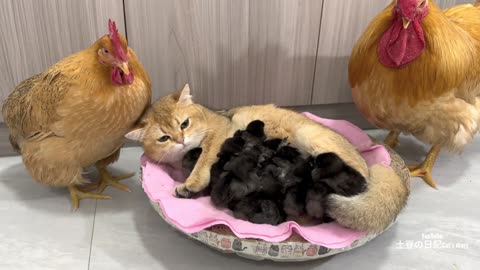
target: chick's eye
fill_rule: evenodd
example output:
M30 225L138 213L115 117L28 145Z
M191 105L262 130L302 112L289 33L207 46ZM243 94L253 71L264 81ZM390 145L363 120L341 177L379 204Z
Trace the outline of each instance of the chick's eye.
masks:
M186 119L180 126L181 130L182 130L188 127L189 125L189 119Z
M160 142L165 142L169 140L170 138L170 137L166 135L161 137L157 140Z

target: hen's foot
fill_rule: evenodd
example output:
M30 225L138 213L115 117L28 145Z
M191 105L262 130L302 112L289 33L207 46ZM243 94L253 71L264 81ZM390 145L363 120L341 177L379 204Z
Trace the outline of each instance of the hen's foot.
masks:
M393 149L399 145L400 144L398 138L400 132L396 131L390 131L390 132L384 141L384 144Z
M68 188L70 192L72 202L74 210L78 209L80 199L88 198L97 199L111 199L111 197L106 195L92 193L84 191L80 188L74 185L68 187Z
M103 192L107 186L112 186L127 192L131 192L130 188L127 186L123 184L119 183L119 181L133 177L136 173L131 173L114 176L109 173L107 169L103 167L98 167L100 168L97 168L99 172L99 178L98 183L94 185L97 186L97 189L99 193Z
M418 177L422 178L425 182L433 188L437 189L436 182L432 179L431 174L432 169L439 154L441 149L441 147L437 146L433 146L428 153L425 159L421 164L417 165L408 165L408 167L410 171L410 176L413 177Z
M85 185L76 186L76 187L79 191L86 192L96 191L97 190L99 185L97 184L83 184Z

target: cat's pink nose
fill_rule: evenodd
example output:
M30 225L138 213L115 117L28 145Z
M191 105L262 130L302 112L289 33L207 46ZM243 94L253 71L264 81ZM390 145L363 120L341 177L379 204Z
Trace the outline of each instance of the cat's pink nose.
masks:
M177 141L178 144L182 144L183 146L184 142L184 138L182 138L178 140Z

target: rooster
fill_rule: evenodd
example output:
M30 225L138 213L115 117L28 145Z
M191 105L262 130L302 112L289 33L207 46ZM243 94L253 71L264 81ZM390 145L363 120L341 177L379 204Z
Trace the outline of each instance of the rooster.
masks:
M112 176L105 167L118 159L124 136L132 127L151 103L151 83L148 75L133 51L128 46L125 37L119 34L115 22L109 21L109 34L102 37L88 48L67 57L53 65L44 72L21 82L8 97L3 105L2 112L9 131L11 144L22 156L23 161L30 175L37 181L48 186L65 187L69 189L74 209L78 208L80 198L110 199L109 196L89 192L97 188L101 194L108 184L129 192L128 187L118 182L133 175ZM82 185L89 182L82 175L83 169L95 165L99 172L99 180L96 185Z
M436 185L430 173L441 149L459 153L473 138L480 128L480 61L480 12L479 3L460 5L442 11L432 0L395 0L385 10L375 17L354 47L349 64L349 79L354 100L360 111L369 122L376 126L391 131L384 142L391 147L397 146L399 133L413 134L419 140L432 146L425 158L419 165L408 166L412 176L422 177L426 183L436 189Z

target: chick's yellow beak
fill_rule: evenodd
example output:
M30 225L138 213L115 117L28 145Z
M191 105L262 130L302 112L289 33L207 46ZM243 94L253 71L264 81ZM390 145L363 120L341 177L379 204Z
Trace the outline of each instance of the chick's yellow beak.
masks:
M129 67L127 62L124 62L120 63L116 66L121 69L125 75L129 75L130 71L129 72Z
M408 28L411 22L412 21L405 17L402 17L403 24L403 28L406 29Z

